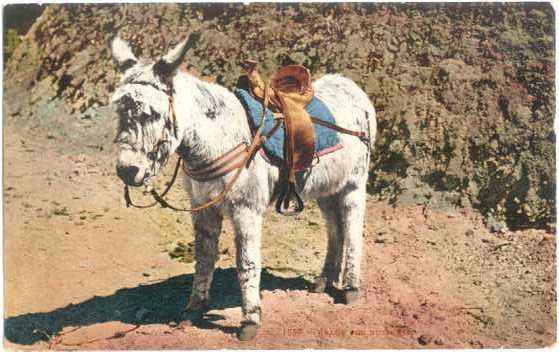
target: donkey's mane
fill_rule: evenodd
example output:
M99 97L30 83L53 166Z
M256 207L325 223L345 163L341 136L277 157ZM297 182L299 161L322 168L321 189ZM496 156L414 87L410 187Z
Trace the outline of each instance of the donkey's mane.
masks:
M223 86L204 81L186 72L179 72L173 80L175 108L178 116L180 115L180 122L185 124L185 138L189 147L189 159L197 159L201 162L206 161L210 158L215 158L241 142L250 140L250 132L248 122L242 106L234 94Z

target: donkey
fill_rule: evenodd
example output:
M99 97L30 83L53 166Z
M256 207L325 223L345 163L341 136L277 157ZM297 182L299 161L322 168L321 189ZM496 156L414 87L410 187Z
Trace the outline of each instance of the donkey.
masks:
M112 54L122 74L122 80L111 98L119 116L118 133L115 141L118 145L117 174L126 185L141 186L157 174L167 162L171 154L176 152L189 167L202 167L243 141L249 143L252 137L245 110L234 94L222 86L202 81L178 69L188 50L197 39L193 34L156 61L138 60L127 43L117 36L110 43ZM338 134L344 148L321 157L319 163L298 175L297 188L303 199L316 199L320 209L327 222L328 241L327 252L321 274L314 283L316 293L329 288L339 289L346 304L358 299L364 216L370 152L376 135L375 110L366 94L352 81L339 75L326 75L312 83L316 96L325 103L335 117L338 125L350 129L367 132L370 138L370 145L353 136ZM261 271L261 231L264 211L273 202L280 175L279 170L258 153L253 160L242 172L231 190L220 203L191 215L194 226L196 263L192 291L186 308L186 312L205 312L209 306L209 293L218 253L218 241L224 216L230 218L234 226L236 249L236 265L242 300L242 323L237 337L242 340L254 338L261 323L260 281ZM229 174L209 182L199 182L185 175L184 186L194 207L205 203L220 193L232 175Z

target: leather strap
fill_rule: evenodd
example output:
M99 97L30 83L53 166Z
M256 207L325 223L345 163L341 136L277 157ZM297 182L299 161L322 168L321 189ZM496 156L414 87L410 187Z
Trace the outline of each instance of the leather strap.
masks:
M157 201L154 202L146 205L142 205L134 204L130 196L129 188L128 185L125 185L124 190L124 195L126 203L126 207L130 207L131 206L137 208L147 208L155 206L157 203ZM161 197L165 196L169 191L172 187L176 179L181 162L181 159L179 158L177 163L171 180L168 184L165 190L162 192Z
M366 132L349 130L332 123L326 121L313 116L311 116L311 120L315 123L334 130L341 133L350 135L355 136L359 138L363 141L365 142L369 142L370 140Z
M183 166L183 171L190 177L200 182L212 180L222 176L241 166L248 149L248 143L243 142L202 168L194 170L189 170L184 163Z

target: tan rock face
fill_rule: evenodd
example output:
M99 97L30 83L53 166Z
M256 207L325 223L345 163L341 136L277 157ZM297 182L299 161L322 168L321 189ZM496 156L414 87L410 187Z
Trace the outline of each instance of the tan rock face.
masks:
M259 61L263 76L268 76L278 66L292 62L305 64L315 77L330 72L341 73L357 81L368 93L378 110L379 134L371 171L370 190L394 201L416 202L431 207L460 207L470 204L495 221L514 226L542 226L555 220L554 135L553 131L554 89L553 9L547 4L427 5L245 5L239 4L200 4L188 5L48 5L19 43L6 64L7 119L25 115L48 116L42 112L49 101L61 101L69 120L95 115L99 108L106 105L119 78L107 46L108 39L120 30L121 36L130 41L138 56L155 57L182 39L192 30L201 30L204 36L182 67L199 76L232 87L243 70L242 61L249 58ZM112 131L113 125L102 124L106 131Z

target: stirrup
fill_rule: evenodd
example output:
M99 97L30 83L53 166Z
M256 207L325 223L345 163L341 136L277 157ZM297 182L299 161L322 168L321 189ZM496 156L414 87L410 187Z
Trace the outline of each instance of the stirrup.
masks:
M286 180L286 184L283 185L280 191L280 193L276 202L276 211L283 215L287 215L291 216L296 215L300 213L304 210L304 204L300 196L297 192L294 183L287 181ZM291 201L295 200L294 208L290 209Z

